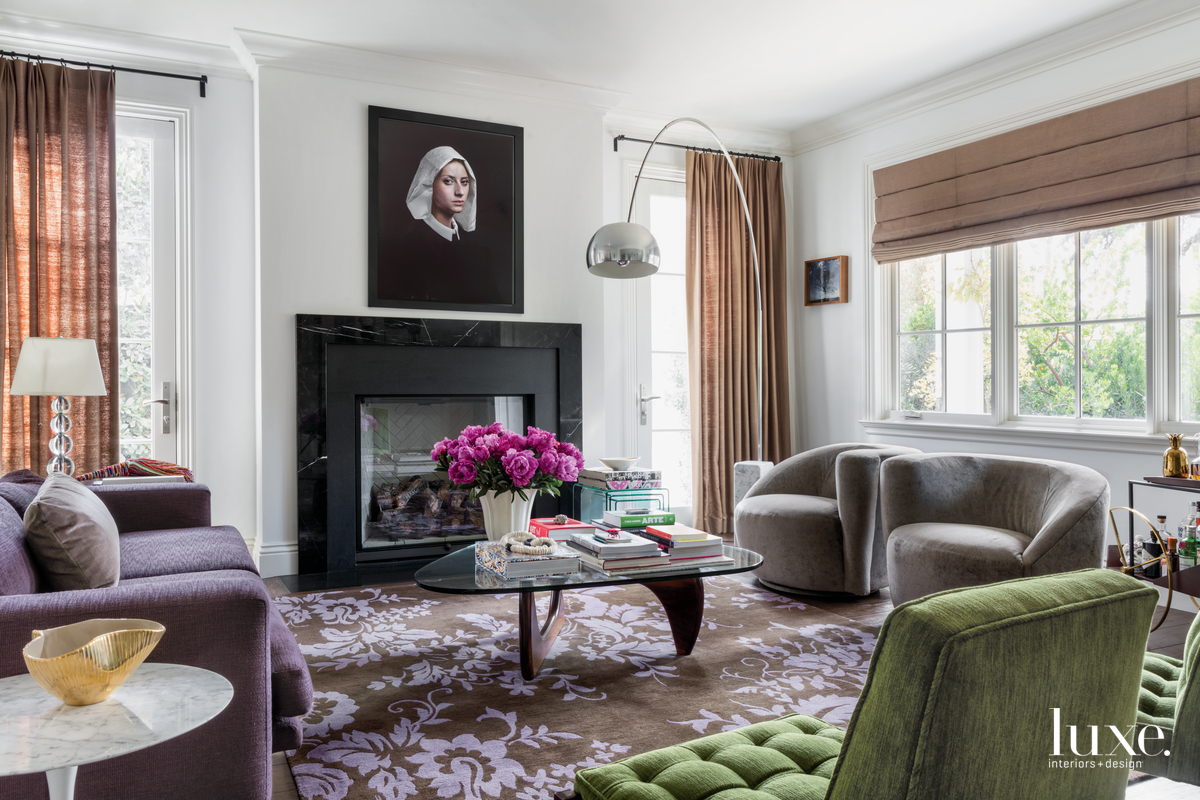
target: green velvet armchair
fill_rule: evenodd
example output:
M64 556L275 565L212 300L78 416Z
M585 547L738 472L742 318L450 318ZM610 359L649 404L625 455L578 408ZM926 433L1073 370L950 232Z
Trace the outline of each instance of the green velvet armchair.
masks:
M578 772L574 789L583 800L944 800L948 798L994 798L1006 800L1099 800L1124 797L1130 763L1113 765L1111 725L1127 740L1135 722L1146 640L1158 594L1144 583L1112 571L1086 570L936 593L898 606L883 625L861 697L845 731L809 716L791 715ZM1091 726L1098 726L1100 755L1091 755Z

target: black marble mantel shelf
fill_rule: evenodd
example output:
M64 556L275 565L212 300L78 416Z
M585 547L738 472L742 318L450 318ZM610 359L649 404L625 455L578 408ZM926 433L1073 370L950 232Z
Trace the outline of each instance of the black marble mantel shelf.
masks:
M399 348L520 348L556 351L558 394L557 414L550 421L560 439L582 448L582 334L579 324L524 322L497 320L427 319L300 314L296 316L297 346L297 452L299 573L304 574L332 572L354 569L354 543L334 542L329 537L329 513L344 515L346 510L330 506L329 436L326 415L328 407L328 347L342 345L387 346ZM446 370L454 370L452 353L442 355ZM396 370L394 382L403 382L404 370ZM398 363L403 365L403 353L397 352ZM420 391L405 385L404 391Z

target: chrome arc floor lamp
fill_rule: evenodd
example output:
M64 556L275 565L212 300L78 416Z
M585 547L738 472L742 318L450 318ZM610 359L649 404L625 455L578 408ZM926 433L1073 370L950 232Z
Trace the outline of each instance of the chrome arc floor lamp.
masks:
M642 160L635 181L626 222L611 223L603 226L594 234L587 248L587 265L591 273L603 278L632 279L648 276L657 272L662 259L657 242L647 227L631 222L638 184L649 154L664 132L678 123L691 122L705 129L715 140L732 172L738 191L749 235L754 265L754 274L757 304L757 386L758 426L757 446L758 462L763 460L764 403L763 388L763 308L760 265L755 237L744 189L729 152L711 127L696 118L680 117L666 124L653 139Z

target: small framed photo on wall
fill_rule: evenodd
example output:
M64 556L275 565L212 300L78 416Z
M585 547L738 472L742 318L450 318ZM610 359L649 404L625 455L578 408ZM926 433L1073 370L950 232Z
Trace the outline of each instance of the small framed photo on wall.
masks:
M806 261L804 279L805 295L804 306L831 304L848 302L848 256L837 256Z
M369 106L368 306L377 307L523 313L523 128L513 126L388 108Z

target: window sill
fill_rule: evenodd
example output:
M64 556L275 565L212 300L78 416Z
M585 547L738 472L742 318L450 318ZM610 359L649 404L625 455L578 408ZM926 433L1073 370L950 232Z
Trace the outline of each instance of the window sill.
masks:
M1051 449L1062 448L1140 454L1161 454L1168 446L1165 434L1151 434L1123 431L1100 431L1044 427L1022 422L1008 422L993 426L985 426L917 421L859 420L863 430L871 435L1034 447Z

